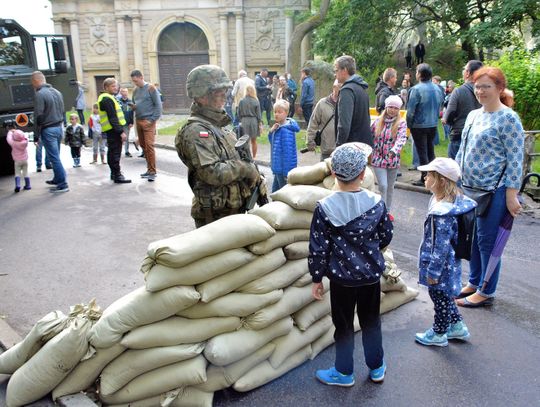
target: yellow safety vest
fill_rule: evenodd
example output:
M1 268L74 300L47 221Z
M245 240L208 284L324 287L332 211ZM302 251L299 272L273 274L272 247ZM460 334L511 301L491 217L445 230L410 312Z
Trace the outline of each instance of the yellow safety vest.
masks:
M101 127L103 132L107 131L112 130L112 126L110 123L106 112L101 110L101 101L105 98L110 98L113 102L115 106L116 114L120 125L125 126L126 122L123 112L119 103L113 96L106 92L104 92L99 96L98 101L98 105L100 120Z

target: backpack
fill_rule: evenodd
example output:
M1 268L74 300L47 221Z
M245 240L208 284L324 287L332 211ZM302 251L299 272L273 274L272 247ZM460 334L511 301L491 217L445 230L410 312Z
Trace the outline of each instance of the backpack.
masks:
M455 257L458 259L463 259L468 261L471 259L472 247L476 219L475 208L469 211L456 216L458 228L456 243L451 243L455 251Z

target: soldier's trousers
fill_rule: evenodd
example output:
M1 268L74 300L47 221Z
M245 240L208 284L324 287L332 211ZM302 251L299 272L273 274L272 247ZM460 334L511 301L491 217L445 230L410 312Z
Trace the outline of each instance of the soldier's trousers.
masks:
M237 209L233 209L227 208L223 211L217 212L212 212L208 220L206 217L193 217L194 219L196 228L199 228L224 217L235 214L239 213L241 212Z

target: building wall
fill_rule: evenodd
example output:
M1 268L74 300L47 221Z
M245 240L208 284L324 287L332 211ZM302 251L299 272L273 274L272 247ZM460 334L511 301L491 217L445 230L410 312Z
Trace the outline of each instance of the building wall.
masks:
M209 45L208 54L210 63L221 65L233 80L238 70L245 69L252 76L264 66L273 71L285 72L287 40L291 36L293 13L307 9L310 0L93 0L51 0L55 29L59 33L72 35L78 80L84 84L87 106L95 101L100 90L96 88L96 77L115 76L123 86L131 87L129 73L136 68L142 70L148 82L159 82L158 42L161 34L166 27L175 22L191 22L205 32Z

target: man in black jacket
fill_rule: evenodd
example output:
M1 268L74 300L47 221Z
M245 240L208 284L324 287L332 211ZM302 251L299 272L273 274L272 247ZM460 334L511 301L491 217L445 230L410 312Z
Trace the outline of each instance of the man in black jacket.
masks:
M387 68L383 73L381 81L377 85L375 90L376 100L376 109L379 114L385 109L385 101L388 96L395 95L396 93L394 89L397 82L397 71L393 68Z
M107 153L107 159L111 173L111 180L118 184L131 183L131 180L125 178L120 169L120 161L123 143L128 138L124 131L124 127L126 123L123 112L120 105L114 96L118 91L118 82L113 78L106 78L103 85L105 91L99 96L98 103L100 119L100 123L102 127L102 131L106 134L108 150Z
M356 66L354 58L350 56L341 56L335 60L334 67L335 76L339 83L343 84L338 99L335 117L336 146L350 142L363 142L373 147L373 139L370 128L369 99L367 91L368 85L363 78L356 74Z
M450 96L449 102L442 119L442 123L451 126L451 130L449 135L450 141L448 147L448 158L455 159L461 143L461 137L466 119L470 111L477 109L482 107L475 97L472 79L473 73L483 66L482 62L477 60L470 60L463 69L463 78L465 82L462 86L454 90Z

